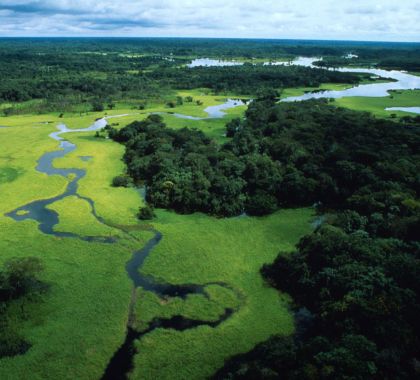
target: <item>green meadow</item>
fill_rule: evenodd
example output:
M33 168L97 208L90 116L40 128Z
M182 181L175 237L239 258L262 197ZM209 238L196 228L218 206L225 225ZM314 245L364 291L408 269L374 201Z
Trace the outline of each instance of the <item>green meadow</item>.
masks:
M147 335L137 343L139 353L135 358L135 367L131 378L136 379L199 379L206 378L222 366L225 359L237 353L242 353L274 334L291 334L294 330L292 317L288 309L289 299L266 285L258 272L264 263L272 262L280 250L291 251L301 236L309 232L312 211L308 209L284 210L268 217L258 218L243 217L227 219L215 219L199 214L180 216L164 211L159 211L155 226L164 236L162 241L148 258L144 266L144 272L173 284L225 282L236 292L236 300L231 292L215 288L219 292L210 297L210 302L218 304L219 316L224 308L235 308L236 312L227 320L215 328L203 326L181 332L173 330L158 329ZM148 302L152 303L161 316L175 308L182 311L183 315L211 320L214 316L207 312L206 305L202 308L199 315L193 313L189 306L195 302L201 305L209 302L202 299L187 299L183 308L172 303L162 305L152 298Z
M140 249L153 235L137 220L136 213L143 202L135 188L115 188L111 186L113 177L125 172L122 158L124 147L107 139L94 137L94 132L75 132L64 136L77 146L77 150L53 162L56 168L85 168L86 174L79 182L78 195L94 200L96 212L107 224L102 224L92 216L90 203L76 196L65 198L48 206L61 217L54 230L86 236L119 237L115 244L82 241L76 238L63 238L42 234L34 221L15 222L4 214L30 202L53 197L63 193L70 179L36 172L37 161L44 153L58 150L58 143L47 136L62 122L72 128L85 128L104 113L45 115L27 114L0 118L0 124L10 128L0 128L0 192L7 195L0 198L0 264L12 257L37 256L46 266L41 278L49 287L38 302L27 303L23 314L16 309L12 319L31 348L23 355L0 359L0 379L99 379L113 354L125 339L132 284L125 271L125 265L134 250ZM152 226L163 233L163 239L146 260L143 272L165 282L175 284L212 284L205 287L206 296L193 294L184 299L176 297L162 299L143 289L137 289L135 311L135 327L142 332L154 318L180 315L209 322L218 320L227 308L235 310L233 315L215 328L203 326L183 331L156 329L136 343L138 353L135 357L132 379L169 378L201 379L211 375L232 355L247 351L273 334L292 334L294 321L288 309L289 299L265 284L259 272L262 264L272 262L280 250L291 250L300 237L311 230L312 209L283 210L269 217L218 219L199 214L179 215L159 209ZM172 128L197 127L222 142L225 121L243 114L245 106L227 111L226 117L220 120L191 121L165 115L165 120ZM157 105L142 111L133 110L128 104L118 104L108 115L131 114L110 120L121 127L152 112L168 112L168 107ZM224 101L224 97L207 95L199 90L192 95L203 105L187 104L174 108L174 112L205 117L204 108ZM91 156L91 160L83 161L80 156ZM214 283L226 283L226 287Z
M342 98L335 101L338 106L349 108L356 110L370 112L378 117L389 118L393 114L399 117L415 115L412 113L397 111L388 111L384 108L397 107L419 107L420 90L405 90L403 91L391 91L389 96L385 97L356 97Z
M391 91L387 97L346 97L333 100L334 104L338 106L353 109L353 110L369 112L381 118L391 118L394 113L398 117L413 115L413 113L398 111L387 111L386 108L397 107L419 107L420 90L399 90L397 91ZM344 90L353 86L351 85L327 83L317 87L311 87L289 88L285 89L282 93L282 98L305 95L303 94L317 90L326 91Z

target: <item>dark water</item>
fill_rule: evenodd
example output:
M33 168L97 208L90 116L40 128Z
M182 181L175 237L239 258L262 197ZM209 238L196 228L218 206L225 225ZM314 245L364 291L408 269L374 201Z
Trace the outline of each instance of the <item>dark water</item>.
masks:
M90 161L93 157L94 156L79 156L79 157L82 161L86 162Z
M56 158L60 158L75 150L76 146L66 141L61 141L60 146L62 149L44 154L37 162L36 170L47 175L59 175L66 178L72 178L67 185L65 192L57 196L47 199L35 201L20 207L6 214L6 216L10 217L19 222L26 220L33 220L38 222L38 228L42 233L59 237L77 238L86 241L93 241L107 243L112 243L116 241L116 238L112 237L81 236L70 232L58 232L53 229L59 222L59 215L54 211L47 208L48 206L69 196L76 196L88 202L91 206L92 212L97 219L103 224L103 220L95 213L94 202L89 198L80 196L77 192L79 180L86 175L86 171L81 169L67 169L55 168L52 163Z
M153 277L142 275L141 269L147 257L160 242L163 237L159 231L149 228L154 235L141 249L134 251L131 258L126 264L126 271L133 284L132 300L130 304L126 337L124 342L111 359L106 369L103 379L126 379L133 365L133 358L136 353L135 341L158 328L171 329L181 331L204 325L211 327L216 327L230 317L236 311L232 309L226 309L223 314L215 321L206 321L189 319L179 315L171 318L157 318L153 320L145 331L137 332L131 326L131 322L134 318L135 294L135 289L141 287L156 294L160 297L179 297L184 298L191 294L200 294L209 298L205 288L210 285L217 285L227 288L235 293L240 300L244 300L242 295L227 284L220 282L216 282L199 285L195 284L175 285L157 281ZM124 230L108 223L96 213L94 201L77 193L79 180L86 175L85 169L69 168L56 168L53 164L54 160L65 156L76 149L76 145L72 144L60 136L65 133L87 131L93 131L104 127L105 119L100 119L87 129L70 130L64 125L59 125L59 132L52 133L50 137L60 142L59 150L44 154L37 162L36 170L47 175L59 175L69 180L65 191L61 194L51 198L35 201L22 206L5 215L19 222L26 220L33 220L37 222L39 230L45 234L67 238L75 238L90 242L97 242L111 244L117 241L117 237L82 236L69 232L58 232L53 229L59 222L59 214L47 208L51 204L70 196L77 196L90 204L92 214L98 222L120 230L121 233L132 239Z

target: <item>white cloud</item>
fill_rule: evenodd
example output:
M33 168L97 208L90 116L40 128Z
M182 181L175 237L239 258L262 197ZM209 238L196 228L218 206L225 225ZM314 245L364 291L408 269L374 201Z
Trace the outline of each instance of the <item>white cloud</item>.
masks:
M57 36L77 35L108 36L164 36L288 38L335 39L415 41L420 41L420 0L354 0L350 1L322 0L297 0L293 1L277 0L157 0L94 1L87 0L0 0L0 35L5 36L29 35L34 36L52 35Z

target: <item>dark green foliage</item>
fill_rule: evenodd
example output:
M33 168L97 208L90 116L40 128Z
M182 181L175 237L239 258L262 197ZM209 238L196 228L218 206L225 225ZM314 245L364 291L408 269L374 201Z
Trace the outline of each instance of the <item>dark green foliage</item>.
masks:
M0 272L0 357L12 356L24 353L30 346L20 335L18 327L18 321L25 317L24 308L24 304L35 300L37 295L46 289L45 285L39 280L39 274L43 271L43 266L39 259L34 257L28 257L24 258L17 258L11 259L5 262L4 267ZM20 308L16 308L16 303L20 303ZM15 306L11 312L12 306Z
M244 66L180 68L176 70L170 68L154 71L148 75L155 80L170 83L172 88L192 89L204 87L212 89L216 93L234 92L241 94L258 94L257 98L272 97L277 97L279 94L270 89L275 88L280 88L302 86L318 86L322 83L330 82L339 83L358 83L360 79L360 75L349 73L345 73L320 69L315 69L297 66L274 66L252 65L242 65Z
M100 112L104 111L104 106L102 102L103 101L98 100L94 100L92 103L92 111L96 112Z
M119 175L115 177L114 177L112 182L112 186L117 187L127 187L130 185L131 181L130 177L126 175Z
M182 213L201 211L218 215L233 215L240 214L244 208L244 195L243 190L246 182L240 177L245 167L232 153L220 151L219 146L212 141L201 132L194 130L182 129L177 131L165 127L159 115L151 115L145 121L135 122L119 131L110 130L110 136L117 141L125 143L127 148L124 158L128 166L128 171L135 181L141 179L147 181L147 200L155 207L170 208Z
M155 215L152 207L148 205L143 207L142 206L139 210L138 217L140 220L149 220L153 219Z
M297 331L294 337L275 337L257 347L248 354L234 358L216 375L216 379L378 379L410 379L418 377L418 348L420 344L419 302L420 286L419 233L420 229L419 177L420 132L415 120L410 118L399 123L376 119L367 114L348 111L317 102L280 105L270 105L270 101L259 101L250 106L245 122L232 121L227 127L233 137L227 147L242 158L252 155L267 162L248 166L248 191L253 191L252 183L259 184L254 193L259 201L257 209L264 209L266 193L261 196L261 189L278 192L278 203L300 206L316 202L321 210L327 210L324 225L300 241L294 254L281 253L273 264L264 266L261 272L271 285L290 294L295 302ZM270 162L280 168L276 175L275 166L269 167ZM273 176L264 173L266 167ZM304 319L299 315L306 310Z
M0 184L5 183L11 182L15 180L22 174L22 170L11 167L6 166L2 166L1 168L0 166Z
M272 285L292 295L298 307L303 306L309 310L307 322L297 319L297 333L294 338L275 337L259 346L248 354L232 359L215 378L252 379L267 379L279 377L290 379L412 379L419 375L415 367L420 341L420 325L418 321L420 306L418 297L420 289L420 265L418 244L404 242L396 239L378 239L361 230L349 233L329 225L325 225L316 232L303 238L297 247L297 252L290 256L282 253L272 265L265 265L262 272ZM347 211L345 216L339 216L339 221L357 221L356 228L363 228L365 223Z
M253 215L265 215L285 206L307 206L321 202L324 206L344 209L349 208L360 214L361 220L351 220L354 216L348 214L347 228L358 228L370 221L369 228L385 238L396 231L399 238L412 238L417 227L415 216L418 212L415 195L419 188L417 173L420 171L418 146L419 132L416 128L407 128L405 124L376 119L367 114L334 107L321 100L295 104L277 104L273 94L264 96L250 105L243 122L236 118L227 124L227 134L233 138L221 147L197 130L172 130L165 127L160 116L154 114L141 122L135 122L119 131L111 130L110 137L125 144L127 148L125 158L130 176L136 181L145 180L148 185L148 201L156 207L170 208L182 213L198 211L221 216L238 215L245 211Z

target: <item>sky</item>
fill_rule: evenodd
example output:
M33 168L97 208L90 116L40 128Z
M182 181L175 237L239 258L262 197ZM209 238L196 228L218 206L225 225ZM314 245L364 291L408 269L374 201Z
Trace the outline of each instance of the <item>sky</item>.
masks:
M0 0L0 36L75 36L180 37L212 37L319 39L420 42L420 0L231 0L44 0Z

